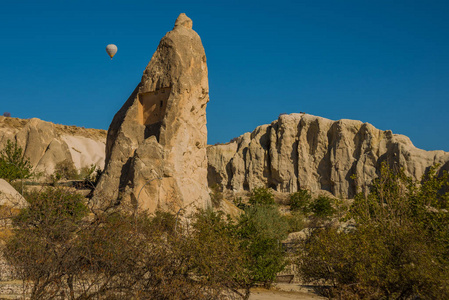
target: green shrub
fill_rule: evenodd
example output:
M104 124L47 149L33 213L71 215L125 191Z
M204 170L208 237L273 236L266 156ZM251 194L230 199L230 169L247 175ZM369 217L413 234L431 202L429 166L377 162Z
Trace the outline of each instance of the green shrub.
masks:
M7 139L6 147L0 152L0 178L2 178L9 182L11 182L17 179L24 179L32 177L32 167L30 161L24 157L22 148L15 141L14 143Z
M29 227L31 228L46 225L63 226L68 226L66 222L71 222L75 223L82 219L86 215L88 210L82 195L70 192L68 190L60 188L54 189L48 188L42 191L34 191L23 195L29 204L27 208L23 209L19 215L14 220L14 225L21 227Z
M289 227L286 218L281 215L276 207L265 205L256 205L248 207L240 218L237 227L238 236L241 241L242 248L246 250L246 255L245 268L248 273L248 277L247 281L253 286L256 284L263 284L268 287L275 278L277 273L283 270L286 264L285 253L281 245L281 241L287 237Z
M73 162L67 159L56 164L53 176L56 180L65 179L69 180L72 179L78 179L79 174L78 173Z
M316 198L312 203L310 207L311 212L312 211L315 216L322 218L326 218L332 216L335 212L335 210L332 205L333 201L334 200L326 196L321 195Z
M150 221L151 226L156 230L159 232L165 232L171 234L175 234L175 227L177 222L176 221L177 216L169 212L164 211L160 210L156 210Z
M289 198L290 202L290 210L293 211L299 211L305 214L309 213L310 211L310 206L312 198L311 194L306 190L300 189L300 190L296 192L291 194Z
M258 187L253 189L250 195L249 202L252 205L275 205L274 196L271 191L267 188L262 187Z
M235 206L242 210L243 210L248 206L245 202L244 204L242 197L238 197L234 198L233 202Z

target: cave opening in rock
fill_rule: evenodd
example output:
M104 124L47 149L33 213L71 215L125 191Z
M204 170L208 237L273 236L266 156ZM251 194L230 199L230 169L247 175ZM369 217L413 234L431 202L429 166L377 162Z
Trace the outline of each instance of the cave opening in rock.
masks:
M171 87L166 87L150 92L139 93L138 97L139 101L138 110L138 119L139 123L146 126L145 133L145 138L154 135L159 141L159 136L161 124L165 114L168 99L170 95Z

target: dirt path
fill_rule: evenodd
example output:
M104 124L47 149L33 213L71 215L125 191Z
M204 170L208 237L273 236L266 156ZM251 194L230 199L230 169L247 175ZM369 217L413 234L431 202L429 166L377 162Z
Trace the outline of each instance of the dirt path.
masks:
M319 296L314 293L312 289L296 284L276 284L274 288L268 290L261 288L257 288L253 289L249 300L274 300L272 299L281 300L295 299L300 300L312 300L326 299L326 298Z
M298 284L276 284L273 288L269 290L262 288L255 288L251 290L250 300L287 300L291 299L304 300L317 300L326 299L315 294L312 289ZM22 285L22 281L6 281L0 282L0 300L5 299L22 299L21 291Z

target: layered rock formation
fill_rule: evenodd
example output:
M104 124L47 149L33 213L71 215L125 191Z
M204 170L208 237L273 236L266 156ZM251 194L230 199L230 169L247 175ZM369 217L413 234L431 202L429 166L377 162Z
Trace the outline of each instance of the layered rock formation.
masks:
M185 14L181 14L176 21L174 28L163 37L157 49L145 70L140 83L113 119L108 131L106 153L106 166L94 195L94 202L97 207L119 202L128 201L151 212L158 208L176 211L182 208L187 209L196 206L202 207L210 201L207 184L207 161L206 148L207 140L206 117L206 105L209 100L206 58L200 37L192 28L192 22Z
M251 133L246 133L227 144L208 146L208 156L209 166L208 177L209 185L219 184L225 189L236 191L249 190L261 186L267 186L281 192L293 193L301 188L316 192L324 189L339 197L352 198L358 190L366 191L373 179L377 177L381 162L386 161L394 168L404 168L407 175L419 180L428 168L435 164L439 164L441 169L449 170L449 153L442 151L426 151L416 148L406 136L394 134L390 131L382 131L375 128L370 124L352 120L343 120L335 121L306 114L284 114L271 124L259 126Z
M16 141L23 150L25 157L27 157L37 173L41 173L49 175L53 173L57 164L64 161L72 163L77 170L94 164L102 169L104 166L106 135L106 131L95 129L88 129L72 126L58 125L40 120L36 118L30 119L19 119L0 116L0 151L4 148L8 140Z

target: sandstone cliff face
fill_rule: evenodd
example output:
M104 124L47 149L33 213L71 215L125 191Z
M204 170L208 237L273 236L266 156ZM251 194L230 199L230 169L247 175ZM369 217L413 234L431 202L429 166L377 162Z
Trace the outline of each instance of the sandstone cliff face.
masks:
M49 175L53 174L56 164L65 161L73 162L74 166L78 169L94 164L102 169L104 166L104 157L106 138L106 133L104 130L88 129L72 126L59 125L43 121L36 118L30 119L25 119L9 118L0 116L0 151L4 148L8 140L17 141L18 145L23 149L25 157L27 157L34 168L34 171Z
M151 212L158 208L176 211L181 208L197 206L202 207L210 201L207 184L207 159L206 150L207 140L206 117L206 105L209 100L206 58L200 37L192 28L192 21L182 13L176 21L174 29L164 36L145 70L140 83L123 106L115 116L108 130L106 153L106 166L94 195L94 204L101 206L113 202L128 201Z
M301 188L316 192L324 189L339 197L352 198L358 190L366 191L373 179L377 177L380 164L385 160L393 167L403 168L409 176L419 180L427 169L434 164L440 164L441 169L449 170L449 153L442 151L426 151L416 148L407 137L376 129L370 124L352 120L343 120L335 121L306 114L290 114L281 116L269 125L258 126L252 133L246 133L229 143L221 145L208 146L209 171L208 176L209 185L219 184L226 189L237 191L248 190L261 186L268 186L280 192L292 193ZM356 178L352 179L353 174Z

